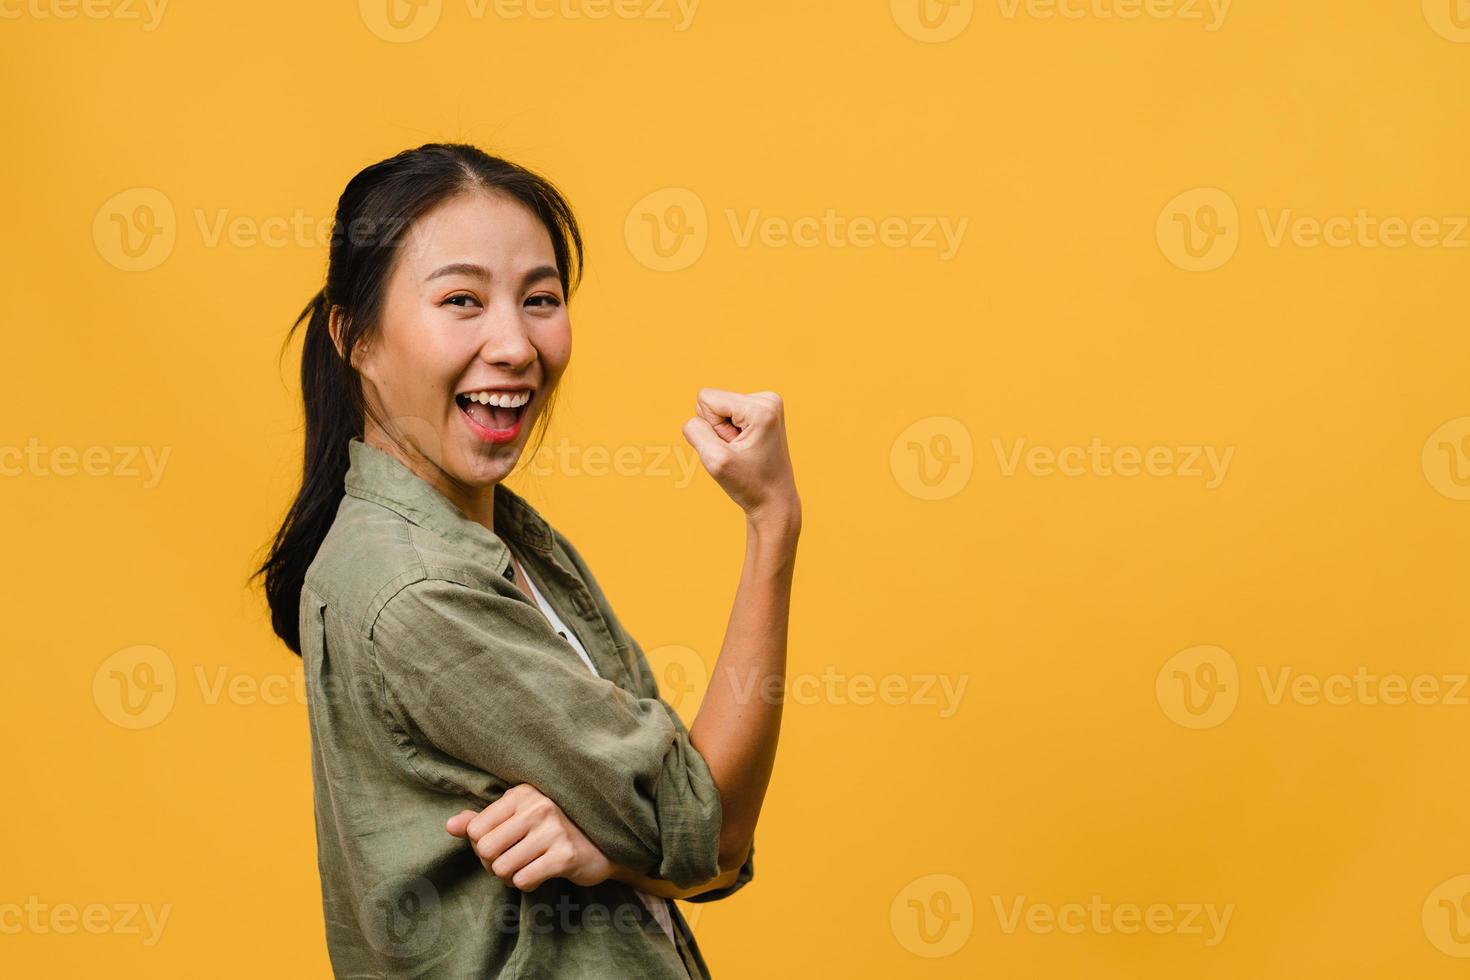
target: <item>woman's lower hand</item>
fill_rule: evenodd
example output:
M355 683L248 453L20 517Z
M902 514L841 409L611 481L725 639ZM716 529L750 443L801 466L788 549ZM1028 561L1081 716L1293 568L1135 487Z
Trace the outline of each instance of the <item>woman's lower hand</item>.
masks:
M556 803L527 782L513 787L482 811L465 810L448 819L445 829L452 835L469 840L484 868L518 890L531 891L550 878L563 877L580 886L598 885L612 875L613 865Z

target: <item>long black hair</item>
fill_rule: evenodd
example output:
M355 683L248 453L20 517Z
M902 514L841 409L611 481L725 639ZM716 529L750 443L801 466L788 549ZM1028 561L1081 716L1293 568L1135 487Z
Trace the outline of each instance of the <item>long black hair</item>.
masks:
M583 252L581 235L568 202L551 182L531 171L466 144L437 143L408 150L363 169L349 181L337 204L324 288L311 299L288 332L287 345L302 323L306 323L301 369L301 390L305 413L304 461L301 487L254 578L263 576L274 632L300 656L299 606L305 575L333 521L344 492L350 438L363 436L366 407L360 378L349 357L357 343L376 329L394 260L413 221L440 202L464 191L502 191L523 203L541 220L550 234L564 295L569 299L581 275ZM330 330L334 307L339 321L340 352ZM538 420L542 438L556 392Z

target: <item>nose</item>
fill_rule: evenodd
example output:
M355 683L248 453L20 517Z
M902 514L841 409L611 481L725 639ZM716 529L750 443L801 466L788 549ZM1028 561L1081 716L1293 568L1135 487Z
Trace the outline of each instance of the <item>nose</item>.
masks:
M518 304L495 303L482 319L483 333L477 357L505 373L515 375L525 372L537 359L538 355Z

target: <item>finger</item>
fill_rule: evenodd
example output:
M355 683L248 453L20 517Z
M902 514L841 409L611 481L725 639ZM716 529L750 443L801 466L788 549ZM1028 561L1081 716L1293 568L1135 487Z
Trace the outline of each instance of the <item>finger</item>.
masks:
M743 396L736 392L710 387L701 387L696 394L696 404L727 418L733 417L738 408Z
M720 437L706 420L698 417L692 417L683 424L682 431L686 439L695 449L706 467L710 468L714 462L726 453L725 440Z
M725 442L732 441L747 424L748 406L744 396L720 389L702 388L696 397L696 413L707 422Z
M465 838L469 837L467 829L472 819L476 815L476 811L466 809L446 820L446 831L456 837Z
M484 861L492 861L525 838L533 828L532 824L521 816L517 816L501 824L486 834L473 840L473 848L478 856Z
M724 442L730 442L739 435L741 428L730 420L707 408L696 404L697 418L706 423L717 436Z
M491 862L491 871L505 881L511 882L515 874L546 853L549 844L538 835L532 834L524 838Z
M524 891L533 890L551 878L559 876L564 869L560 867L553 853L549 850L513 874L511 884L518 889Z
M467 828L467 834L471 839L478 840L495 827L512 817L517 812L517 800L507 795L503 795L472 818Z

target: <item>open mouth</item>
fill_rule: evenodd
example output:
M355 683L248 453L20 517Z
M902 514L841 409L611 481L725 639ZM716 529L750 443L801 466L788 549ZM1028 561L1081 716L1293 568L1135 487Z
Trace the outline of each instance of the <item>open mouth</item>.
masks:
M493 436L514 437L534 395L534 390L530 389L512 390L484 390L457 394L455 398L460 411L487 437Z

